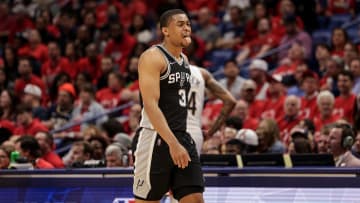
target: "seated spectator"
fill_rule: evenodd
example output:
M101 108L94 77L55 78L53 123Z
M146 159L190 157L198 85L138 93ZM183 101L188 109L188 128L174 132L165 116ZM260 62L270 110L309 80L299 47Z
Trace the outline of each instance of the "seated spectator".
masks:
M286 96L285 95L285 89L283 85L280 80L276 77L270 76L269 74L268 80L269 86L267 92L267 97L264 101L263 106L263 110L261 114L261 119L268 118L277 120L278 119L282 117L284 113L284 104Z
M220 150L221 140L219 136L214 136L209 139L204 141L204 142L203 146L201 150L201 154L220 154Z
M296 22L296 17L293 15L286 15L284 19L284 23L286 30L286 31L285 35L281 38L279 46L285 46L290 45L295 42L301 42L301 43L304 48L304 55L306 59L310 58L311 54L312 46L312 40L308 33L305 32L298 28ZM278 56L278 60L280 60L284 58L288 55L288 48L287 48L280 50Z
M340 119L341 118L333 114L335 99L332 93L328 91L321 91L317 97L317 104L319 111L317 115L313 118L314 123L316 127L316 131L319 131L324 125L333 123Z
M348 41L344 46L344 62L345 66L344 68L345 70L349 70L350 68L350 63L351 61L359 56L359 51L356 45L350 41Z
M194 30L195 34L203 40L205 41L206 45L206 51L211 51L214 47L216 41L220 36L220 32L218 28L214 25L213 20L213 14L211 10L206 6L201 8L200 8L197 14L197 24L195 24L195 28Z
M39 33L36 29L34 29L29 31L28 32L28 44L22 47L18 50L18 55L21 57L31 57L41 64L45 63L48 59L48 47L41 42L41 37ZM35 72L40 73L36 71L36 69L35 68Z
M283 153L285 152L285 148L283 144L279 139L280 139L280 132L277 124L275 120L269 119L265 119L260 122L258 127L256 131L257 136L258 134L259 144L257 148L257 153Z
M224 72L225 78L219 80L219 83L226 89L230 91L233 96L237 99L241 98L240 97L241 87L245 79L240 76L239 75L239 69L237 66L236 61L235 61L231 59L231 60L226 61L224 65Z
M101 60L102 56L98 54L98 49L96 45L97 44L91 43L86 47L86 57L79 59L77 66L77 70L78 68L79 72L84 72L90 75L92 82L95 84L97 80L101 75Z
M92 157L92 159L99 160L103 160L105 159L104 154L105 156L105 151L108 145L108 143L106 139L104 137L100 136L92 136L88 141L90 145L93 150Z
M331 58L331 51L330 47L326 44L325 43L323 44L317 44L315 48L315 55L316 61L318 66L316 70L318 70L321 74L322 76L326 71L326 66L327 60Z
M252 79L256 84L256 99L260 100L264 100L266 98L266 94L269 84L267 81L268 75L267 76L268 67L268 63L265 61L261 59L256 59L252 61L249 67L249 73L250 79Z
M15 94L20 98L22 97L24 88L27 84L31 84L36 85L41 88L42 94L42 100L46 99L46 90L44 82L37 76L32 73L32 66L31 62L29 58L22 58L20 59L19 60L19 64L18 69L20 76L16 79L14 87Z
M145 43L149 43L153 38L153 34L150 27L149 27L147 22L145 16L140 14L135 14L132 18L132 22L129 27L129 34L134 37L136 38L137 42Z
M242 121L243 125L243 128L247 129L256 130L257 127L259 122L258 118L252 117L250 117L249 112L249 107L247 102L243 100L239 99L241 100L238 100L235 107L234 108L232 113L230 114L233 116L239 117Z
M250 80L245 80L241 88L240 98L245 101L248 105L249 116L253 118L260 118L262 112L264 103L262 100L255 99L256 95L256 85L254 81Z
M245 34L244 39L248 41L250 41L257 37L258 35L258 30L257 30L260 19L265 18L269 18L270 20L270 17L268 9L265 4L266 3L259 1L261 2L256 2L252 9L254 13L254 15L251 19L247 20L247 22L245 28Z
M104 109L112 109L120 105L121 104L125 103L126 100L123 99L122 93L124 89L125 80L124 79L121 74L114 72L112 72L108 74L108 82L107 86L100 90L96 92L96 100L101 104Z
M15 150L19 152L21 157L26 158L28 162L32 164L34 168L43 169L53 169L54 167L52 164L42 158L41 157L41 150L39 145L36 139L32 136L22 136L17 139L15 143Z
M129 113L127 120L123 123L124 131L132 137L136 134L135 133L139 126L141 115L141 105L139 104L135 104L130 108Z
M352 60L351 60L349 69L351 72L354 78L354 84L352 88L352 93L356 95L360 94L360 58L358 57L357 57Z
M17 104L17 100L18 100L13 91L6 89L7 90L3 90L0 95L0 100L1 116L1 120L15 121L16 117L16 113L15 111Z
M8 169L8 168L10 164L10 157L11 153L13 150L7 147L1 146L0 147L0 169Z
M360 132L358 131L355 138L355 142L351 150L353 155L358 158L360 159Z
M360 159L356 158L350 151L352 146L354 142L354 134L351 126L347 124L335 124L330 131L329 138L329 144L330 152L334 155L336 167L360 167Z
M101 115L105 113L105 109L95 100L95 92L93 87L92 84L88 83L80 87L79 100L79 104L77 104L72 112L72 120L73 122L77 122L81 121L85 119L93 118L98 116L95 120L90 123L96 123L97 126L99 126L109 118L106 115L100 116ZM85 129L88 125L87 123L82 123L79 130L78 128L73 129L76 131L79 132L80 129Z
M301 97L301 103L300 116L304 118L308 118L312 119L317 113L318 111L317 107L316 100L318 94L319 84L319 79L316 73L312 71L308 70L302 74L302 79L300 84L301 88L304 92L304 96Z
M336 28L332 30L331 41L331 55L336 55L340 57L344 57L344 52L345 44L346 44L348 40L348 36L346 30L345 30L342 28Z
M222 144L221 149L221 154L232 154L236 155L237 154L241 154L242 148L242 142L239 140L234 138L229 140L226 143Z
M220 25L221 35L221 37L217 39L216 43L215 44L215 48L222 49L232 49L238 44L242 43L243 39L244 30L244 26L242 18L242 13L241 8L240 8L236 6L232 6L229 11L230 18L230 22L225 22Z
M238 117L231 117L227 118L221 130L221 134L222 144L224 144L228 141L235 138L237 131L240 131L238 130L242 129L242 120Z
M241 154L252 153L256 152L257 147L259 143L257 134L256 133L256 132L250 129L246 129L244 128L240 130L239 130L236 135L235 138L239 140L242 144L241 149Z
M48 132L48 128L42 124L39 120L33 117L32 111L32 107L24 104L20 104L22 105L17 106L16 113L17 111L17 115L16 117L17 123L16 127L17 127L14 131L14 135L18 135L22 136L24 135L35 136L36 133L41 131L46 132Z
M63 157L64 164L70 167L79 168L83 167L84 162L91 159L93 151L89 143L82 141L78 141L73 143L70 150L68 154Z
M65 166L62 160L59 155L55 153L54 148L54 141L52 135L51 135L47 132L43 132L39 131L41 132L36 133L35 137L40 147L42 154L41 158L53 165L56 168L64 168Z
M301 154L306 153L304 154L312 153L311 145L306 131L303 129L297 128L299 129L293 129L291 133L291 141L288 148L288 152L291 154Z
M300 100L297 96L291 95L286 97L284 104L284 112L283 116L278 119L277 121L280 132L280 140L287 146L290 142L290 138L291 138L290 134L292 129L297 125L298 125L303 118L299 115L301 105Z
M328 124L323 126L318 134L317 136L316 134L316 145L317 153L321 154L324 153L329 153L329 134L332 127L332 124Z
M113 72L117 72L113 62L112 58L107 56L103 56L101 60L101 75L97 81L97 89L100 90L108 85L108 75Z
M124 158L126 154L124 154L124 151L122 146L117 144L112 144L108 146L105 151L106 165L107 168L118 167L122 167L127 166L127 163L124 163Z
M47 109L44 108L41 104L41 98L42 94L41 90L38 86L31 84L27 84L24 90L24 95L22 99L22 103L26 105L31 106L33 110L33 117L42 121L47 119Z
M354 15L355 13L356 5L356 1L354 0L329 0L327 6L326 15L329 16L340 14L349 14Z
M339 90L337 87L337 81L339 73L344 70L344 62L342 58L337 56L333 56L327 60L324 74L320 81L320 90L327 90L331 91L334 96L337 97L339 94Z
M277 46L279 42L279 41L278 37L272 34L271 29L271 23L269 19L265 17L264 17L260 19L259 20L257 26L257 37L256 37L252 40L246 43L244 46L240 47L240 51L236 59L237 63L240 64L244 64L245 61L249 58L253 59L262 57L263 56L271 49Z
M354 78L351 72L347 71L343 71L338 74L337 84L340 94L339 96L335 98L335 102L334 107L333 114L337 116L346 120L351 124L353 124L353 120L355 101L356 103L356 97L351 91L353 86L354 80Z

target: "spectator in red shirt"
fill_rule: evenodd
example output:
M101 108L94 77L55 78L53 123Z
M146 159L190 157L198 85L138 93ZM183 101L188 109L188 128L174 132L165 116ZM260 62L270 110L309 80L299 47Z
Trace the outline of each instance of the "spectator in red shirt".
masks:
M326 12L327 15L330 16L338 14L349 14L349 13L353 15L355 14L355 10L356 2L355 0L328 0L328 6Z
M249 107L247 102L243 100L238 100L240 101L237 101L236 105L232 113L230 114L233 116L239 117L242 121L243 125L243 128L248 129L256 130L256 129L258 126L259 121L257 118L251 117L249 115Z
M44 82L38 77L32 73L32 65L29 58L22 58L20 59L19 60L19 64L18 69L20 76L15 82L14 88L15 92L15 94L21 98L24 89L27 84L33 84L39 86L43 94L42 99L46 98L46 91Z
M101 58L103 58L99 55L98 54L98 49L95 43L90 43L86 48L86 54L87 56L80 59L78 63L78 68L79 72L84 72L88 73L91 77L93 83L96 83L97 79L100 77L101 73Z
M253 18L248 20L245 27L245 34L244 39L247 40L252 40L258 36L258 24L261 18L269 18L269 14L266 5L265 6L264 2L258 2L253 6L254 16Z
M48 43L49 41L58 39L60 37L60 33L59 29L55 26L50 23L45 17L40 15L41 16L37 16L36 19L35 25L37 30L38 30L42 40L44 43Z
M22 104L17 107L17 118L16 116L17 122L17 127L14 132L14 135L26 135L35 136L36 132L43 131L47 132L48 128L41 123L38 119L33 118L32 111L32 107L24 104Z
M295 126L299 124L302 119L299 115L299 113L301 105L300 100L297 96L291 95L286 97L284 104L284 114L282 117L278 118L277 122L280 130L280 138L285 145L288 146L290 142L290 135L291 131Z
M70 66L69 60L65 57L61 57L59 45L55 42L50 42L48 45L49 55L49 59L43 64L41 68L41 72L42 78L47 87L51 87L55 77L57 75L61 72L64 72L70 75L71 74L71 70L69 70Z
M64 168L65 166L62 160L59 156L59 155L55 153L54 148L54 141L52 136L47 132L40 132L36 133L35 137L39 144L42 154L41 158L50 163L56 168Z
M267 62L261 59L256 59L252 61L249 67L249 71L250 79L251 79L255 82L257 87L256 90L256 99L260 100L264 100L266 97L266 93L268 89L269 85L268 81L267 83L267 79L268 63Z
M111 109L121 104L122 102L121 93L124 87L124 79L120 74L115 72L111 72L108 76L108 86L102 89L96 93L96 100L106 109Z
M39 144L35 138L31 136L23 136L19 138L18 138L15 143L15 148L20 154L20 156L25 158L32 164L34 168L43 169L53 169L54 167L53 165L42 158L41 157L41 150Z
M342 28L336 28L332 30L331 41L331 54L334 55L338 55L339 57L343 57L344 55L344 48L346 43L349 39L348 40L348 35L346 31Z
M258 35L251 40L242 47L239 54L236 59L238 63L239 64L243 64L246 59L251 58L258 58L262 56L274 47L276 47L279 42L279 38L271 33L271 24L269 19L265 17L259 19L257 26L257 31Z
M69 61L69 66L68 70L70 70L70 72L69 74L72 79L76 79L75 78L79 71L77 65L80 54L76 49L75 44L74 42L68 42L65 47L65 56Z
M0 4L0 44L4 44L8 42L12 43L15 33L16 20L15 16L10 13L9 5L8 5L7 1L1 1Z
M325 90L326 91L321 91L317 97L317 103L319 111L317 115L316 114L313 120L315 125L315 126L317 133L324 125L333 123L340 119L340 117L336 115L333 114L335 99L334 95L329 91Z
M300 115L304 118L308 118L312 119L317 113L318 112L316 100L317 100L318 91L319 87L319 79L317 75L313 72L309 70L303 74L301 82L301 87L304 92L304 96L301 97L301 106Z
M111 25L111 34L112 38L107 44L104 51L104 55L111 56L118 65L119 67L120 72L124 73L125 72L125 68L127 64L127 59L134 47L136 43L136 39L127 32L125 31L123 26L119 23L115 23Z
M269 76L269 87L267 93L267 97L264 101L263 111L261 114L261 119L267 118L276 120L282 117L284 113L285 91L285 89L279 78L274 78L276 77Z
M356 100L356 96L353 94L351 92L354 82L354 77L351 72L344 70L338 75L337 85L340 92L339 96L335 98L335 102L334 107L333 114L341 118L342 118L346 119L351 125L353 122L354 108Z
M41 38L39 32L36 30L30 30L28 33L28 44L22 47L18 50L18 55L21 56L30 56L34 58L37 62L41 63L41 64L46 62L48 58L48 49L46 45L45 45L41 42Z
M97 83L97 89L100 90L108 86L108 75L113 72L118 72L115 70L117 70L114 66L114 64L112 58L108 56L103 56L101 62L101 75L98 80Z

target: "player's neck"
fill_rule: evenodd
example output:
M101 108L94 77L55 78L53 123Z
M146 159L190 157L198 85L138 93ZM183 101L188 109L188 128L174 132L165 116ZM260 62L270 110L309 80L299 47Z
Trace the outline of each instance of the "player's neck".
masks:
M170 43L169 43L165 41L164 41L162 45L163 45L168 52L174 57L177 59L180 59L182 51L183 48L181 47L175 46Z

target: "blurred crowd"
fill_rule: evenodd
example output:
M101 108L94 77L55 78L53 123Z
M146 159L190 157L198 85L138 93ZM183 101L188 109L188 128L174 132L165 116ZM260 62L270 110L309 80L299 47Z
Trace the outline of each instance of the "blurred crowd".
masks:
M170 8L181 8L189 14L193 31L191 46L184 50L191 63L210 70L221 84L232 93L238 102L231 115L221 129L203 144L202 154L277 153L332 153L338 161L351 154L352 162L347 166L359 164L355 157L360 157L360 77L359 34L351 33L342 25L357 20L359 4L354 0L196 0L190 1L166 0L0 0L0 168L9 168L18 159L23 158L35 168L96 167L126 167L132 165L132 139L138 127L141 114L137 68L139 56L148 47L161 42L161 32L157 23L160 14ZM222 102L207 92L202 117L202 126L205 132L216 119L222 107ZM325 31L331 36L323 41L313 37L318 30ZM349 136L343 132L351 133L352 140L343 144ZM336 24L335 19L344 19L348 21ZM351 126L351 131L346 130L343 125Z

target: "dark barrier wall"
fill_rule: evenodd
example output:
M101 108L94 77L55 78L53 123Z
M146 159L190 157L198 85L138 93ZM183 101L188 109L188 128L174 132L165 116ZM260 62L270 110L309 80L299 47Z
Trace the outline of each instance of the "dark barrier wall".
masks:
M277 168L248 168L244 169L226 168L205 168L206 191L204 196L207 203L216 202L295 202L293 203L302 202L360 202L360 169L318 168L296 168L291 169ZM90 203L88 202L105 203L111 202L118 203L128 203L133 202L132 191L132 169L77 169L75 170L39 170L21 171L17 170L1 171L0 178L0 202L13 203ZM167 198L162 202L168 202Z

